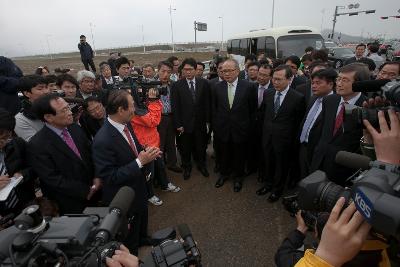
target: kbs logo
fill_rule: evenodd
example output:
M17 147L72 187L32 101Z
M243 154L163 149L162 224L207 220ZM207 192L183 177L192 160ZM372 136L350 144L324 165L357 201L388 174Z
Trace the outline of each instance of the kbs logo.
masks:
M360 191L358 189L355 195L354 200L354 201L356 204L357 209L361 212L366 219L369 220L371 219L371 213L373 208L371 202L370 204L370 200Z

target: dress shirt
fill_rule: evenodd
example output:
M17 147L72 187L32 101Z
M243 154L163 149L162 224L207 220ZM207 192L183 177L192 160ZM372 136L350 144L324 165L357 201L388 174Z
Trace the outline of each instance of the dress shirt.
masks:
M124 132L124 128L128 125L124 124L122 124L114 121L109 117L107 118L111 125L117 129L118 131L124 138L128 144L129 146L129 141L127 136L126 136ZM141 168L143 167L143 166L139 159L140 158L136 158L136 161L140 169ZM129 132L131 139L136 148L138 148L137 147L135 142L130 132ZM138 149L137 149L138 153L139 153Z
M355 104L360 97L361 96L361 92L359 93L349 100L347 101L344 100L342 96L341 99L337 109L337 113L336 116L338 115L341 109L341 104L345 102L347 102L347 104L355 105Z
M281 91L280 94L281 92L280 99L280 104L279 106L281 107L285 97L290 88L289 85L288 85L285 90ZM274 99L274 104L278 96L278 92L280 92L276 90L275 96Z

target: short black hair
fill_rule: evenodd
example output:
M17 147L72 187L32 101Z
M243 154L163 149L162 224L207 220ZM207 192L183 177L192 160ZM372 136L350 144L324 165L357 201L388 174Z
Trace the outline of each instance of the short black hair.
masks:
M47 84L54 83L56 83L58 78L57 76L52 74L53 75L49 75L45 76L45 80L47 81Z
M119 108L121 106L124 110L128 109L129 105L127 98L129 94L126 90L112 90L109 96L107 104L106 109L107 114L112 115L117 113Z
M332 68L329 68L325 69L321 69L311 74L311 79L317 78L325 80L327 82L332 82L334 85L338 75L336 71Z
M325 69L329 68L330 67L328 63L326 62L321 61L319 60L315 60L314 62L313 60L309 67L311 73L315 67L321 67Z
M8 111L6 109L0 108L0 132L9 131L13 131L15 127L16 121L14 116Z
M372 59L364 57L363 57L361 58L356 62L367 64L365 65L367 65L369 70L372 71L374 71L376 69L376 65L375 63Z
M379 45L374 43L375 44L371 44L369 48L369 51L372 53L377 53L379 50Z
M205 68L205 64L202 62L198 61L197 64L197 65L201 65L203 67L203 71Z
M77 81L72 75L68 74L62 74L57 77L57 83L56 83L61 89L62 84L66 81L67 81L75 85L78 90L79 86L79 85Z
M296 68L299 68L301 64L300 58L297 56L293 55L288 57L287 57L284 62L285 64L289 61L291 61L293 63L298 67Z
M36 114L37 118L45 122L44 115L49 114L56 115L56 112L51 105L50 102L57 99L61 98L58 94L52 93L50 94L42 95L32 103L32 111Z
M87 111L89 104L89 102L97 102L102 103L102 102L98 97L94 96L90 96L84 100L82 104L82 108L86 111Z
M253 54L247 54L245 57L245 62L247 62L249 60L253 61L257 61L257 57Z
M45 77L38 75L34 74L32 75L27 75L20 78L19 84L19 88L21 92L31 92L31 90L34 86L35 87L40 84L46 84L47 86L48 82L47 79Z
M354 81L361 81L370 80L370 75L369 70L366 64L362 63L359 63L355 62L357 63L352 63L344 66L339 69L339 73L344 73L355 72L354 77Z
M366 45L363 43L361 43L357 45L356 48L357 50L358 47L362 47L366 48Z
M305 53L309 52L313 52L314 51L314 47L310 46L309 46L305 48Z
M86 38L86 36L82 34L81 36L80 34L80 38Z
M42 75L43 71L44 68L49 74L50 72L47 66L39 66L35 71L35 73L33 74Z
M270 76L272 76L274 71L273 66L269 64L261 64L259 68L259 69L263 68L264 69L268 69L272 72L270 72Z
M162 66L165 66L172 70L173 68L173 63L169 62L171 61L166 61L166 60L164 61L160 61L158 64L158 70L160 70Z
M327 62L328 60L328 53L326 49L321 49L319 50L315 50L312 54L313 61L314 60L321 60L319 61Z
M388 61L384 62L379 68L379 72L380 71L382 70L384 66L389 65L397 65L399 72L397 75L400 75L400 61Z
M260 63L257 61L253 61L249 63L247 67L248 68L253 66L257 66L257 68L260 68Z
M118 70L121 66L121 65L126 64L128 64L130 67L130 62L127 58L122 56L115 60L116 69Z
M282 64L280 65L274 69L274 73L278 71L285 70L285 76L288 80L289 79L293 76L293 74L290 67L288 65Z
M301 58L301 62L309 61L313 61L312 58L312 56L308 54L307 54L303 55L303 57Z
M182 62L181 66L184 67L182 66L188 65L192 66L195 69L197 69L197 63L195 59L193 58L185 58Z
M179 60L176 56L169 56L171 57L167 58L167 62L168 61L173 64L174 61Z

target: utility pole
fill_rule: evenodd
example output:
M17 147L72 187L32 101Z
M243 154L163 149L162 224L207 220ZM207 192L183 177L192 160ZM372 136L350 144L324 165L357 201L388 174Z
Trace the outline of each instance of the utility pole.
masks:
M142 37L143 49L143 53L146 53L146 51L144 39L144 26L142 23L141 27L142 25L141 29L142 27Z
M53 58L50 47L49 38L51 35L47 34L46 37L47 44L48 48L48 53L51 60L53 60Z
M173 54L175 51L174 43L173 34L173 28L172 15L172 11L175 11L176 9L171 7L171 4L169 8L170 20L171 33L172 49Z
M93 47L94 54L96 57L96 51L94 37L92 27L95 27L95 25L90 22L89 24L90 26L91 35Z
M275 0L272 0L272 13L271 28L275 27L274 26L274 12Z

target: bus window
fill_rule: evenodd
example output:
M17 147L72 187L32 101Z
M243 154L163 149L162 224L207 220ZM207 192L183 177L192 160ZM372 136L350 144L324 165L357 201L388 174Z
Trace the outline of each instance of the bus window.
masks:
M240 49L239 54L243 56L247 55L248 53L249 55L249 39L241 39L240 42Z
M278 38L277 43L278 49L278 53L279 57L287 57L292 55L296 55L300 57L305 53L304 51L306 47L310 46L316 48L322 44L323 40L320 34L311 34L309 35L294 35L282 36Z
M250 39L250 53L253 54L257 54L257 38L254 38Z
M275 49L275 39L272 37L265 37L265 43L266 47L265 48L265 56L271 58L276 58Z
M230 40L228 40L227 45L227 51L228 53L232 53L232 41Z
M264 51L265 49L265 37L259 37L255 40L257 40L257 54L261 52L266 52Z
M232 40L232 54L239 54L240 50L239 48L240 40Z

